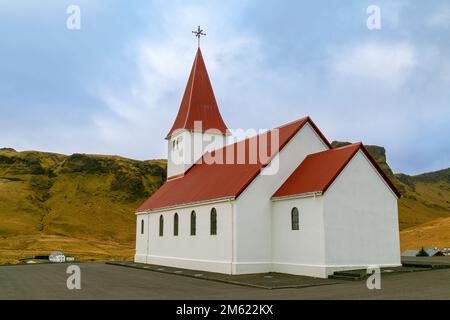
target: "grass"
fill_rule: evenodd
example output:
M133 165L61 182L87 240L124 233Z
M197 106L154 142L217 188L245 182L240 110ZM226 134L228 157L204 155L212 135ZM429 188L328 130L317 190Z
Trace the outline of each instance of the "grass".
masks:
M0 263L18 263L19 259L30 258L36 255L46 255L55 250L59 250L80 260L131 259L134 250L135 224L134 210L150 195L158 189L165 179L165 161L137 161L115 156L85 155L76 155L68 156L37 152L17 152L11 149L0 149Z
M38 255L47 255L51 252L56 250L60 251L69 256L75 256L78 261L92 261L129 260L133 257L134 251L134 241L122 241L118 242L110 240L106 241L93 238L75 238L62 236L41 234L23 235L11 237L6 240L0 241L0 264L12 264L21 263L20 259L33 258Z
M400 235L401 239L401 247L402 251L409 249L415 249L419 250L423 247L437 247L439 248L450 247L450 217L446 218L439 218L431 221L427 223L416 226L403 230Z
M31 258L37 255L48 255L51 251L58 250L83 261L98 260L102 261L131 259L134 252L135 222L134 210L161 186L166 177L166 160L137 161L117 156L75 154L70 156L34 151L18 152L12 149L0 149L0 264L9 263L19 263L20 259ZM393 173L387 162L384 148L376 146L368 146L369 150L383 169L399 188L403 196L399 202L399 214L402 250L433 246L450 246L450 169L413 176ZM334 145L342 145L346 142L333 142Z

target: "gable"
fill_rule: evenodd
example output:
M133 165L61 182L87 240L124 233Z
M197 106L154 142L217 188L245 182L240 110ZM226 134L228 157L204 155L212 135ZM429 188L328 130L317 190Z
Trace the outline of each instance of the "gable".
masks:
M272 198L279 198L288 197L313 193L325 193L327 190L358 151L361 151L381 178L397 197L400 198L401 194L372 157L362 143L358 143L313 154L307 156L304 160L278 190L274 193Z

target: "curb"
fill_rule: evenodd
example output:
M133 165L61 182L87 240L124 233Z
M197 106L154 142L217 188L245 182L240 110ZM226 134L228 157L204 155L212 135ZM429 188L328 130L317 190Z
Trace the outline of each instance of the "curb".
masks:
M138 265L133 265L117 262L105 262L105 264L136 269L156 272L173 275L186 277L210 281L235 285L269 290L285 289L302 288L330 285L338 284L339 282L334 281L326 283L320 283L316 284L310 283L306 284L272 286L266 286L248 283L249 282L242 282L230 280L222 279L215 278L202 275L203 276L196 276L192 274L182 273L178 273L176 272L142 267Z

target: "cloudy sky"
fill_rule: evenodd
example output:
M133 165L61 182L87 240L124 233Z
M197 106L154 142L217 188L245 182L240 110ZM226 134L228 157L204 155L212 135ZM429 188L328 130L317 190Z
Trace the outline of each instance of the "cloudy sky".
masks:
M202 49L223 117L230 128L271 128L309 114L330 140L361 141L386 147L389 162L395 171L413 174L450 167L450 1L341 1L194 1L44 0L38 1L0 0L0 147L12 147L19 150L38 150L65 153L90 153L115 154L138 159L165 158L166 154L165 136L175 118L195 53L196 42L190 31L200 24L208 33L202 42ZM81 8L81 30L70 30L66 28L67 7L73 4ZM373 4L381 8L381 30L368 30L366 23L368 6Z

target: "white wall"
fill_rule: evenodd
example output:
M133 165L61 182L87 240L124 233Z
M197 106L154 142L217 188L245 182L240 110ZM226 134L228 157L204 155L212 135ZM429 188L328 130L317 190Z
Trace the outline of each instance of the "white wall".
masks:
M282 200L273 202L272 222L272 237L273 245L272 249L273 265L273 271L277 272L318 277L326 277L325 262L325 242L323 212L323 196L317 196L315 197L310 197ZM299 230L292 230L291 223L291 211L295 206L299 211Z
M279 169L277 173L273 175L259 175L240 196L236 201L235 223L236 227L235 236L235 255L234 268L233 272L237 274L243 273L266 272L271 270L272 254L271 243L272 205L271 198L274 193L304 159L309 154L329 149L322 141L309 124L306 124L290 141L277 156L279 160ZM266 167L263 172L269 169Z
M206 152L221 148L226 144L227 139L226 135L207 132L203 133L199 132L193 132L185 130L181 130L171 137L168 141L168 177L176 176L183 173L193 164ZM178 138L181 143L178 144L178 148L173 149L173 141L176 141Z
M328 149L307 123L277 156L280 164L279 171L273 175L259 175L236 201L228 201L146 214L137 216L136 256L134 261L154 264L232 274L252 273L273 271L324 277L336 271L366 267L370 265L391 266L400 265L400 254L397 199L361 151L356 154L323 196L291 199L271 202L271 197L307 155ZM290 210L295 206L300 210L300 231L291 231ZM214 206L218 212L218 236L210 236L210 212ZM197 215L197 236L190 236L190 213L194 208ZM179 215L179 236L173 236L173 216L176 211ZM159 236L159 215L164 215L164 237ZM145 218L145 235L140 235L140 221Z
M146 263L151 264L164 265L189 269L195 269L216 272L226 273L231 274L232 238L232 213L233 201L223 202L160 212L154 212L146 215L149 217L149 252L146 258ZM210 235L210 212L212 208L216 208L217 212L217 235ZM197 231L195 236L190 236L190 216L192 210L195 210L197 219ZM173 231L174 215L176 211L179 216L179 236L174 236ZM161 214L164 218L164 234L161 238L159 235L159 218ZM136 250L141 254L143 246L139 243ZM142 256L136 255L136 261Z
M324 210L326 253L326 263L329 275L338 270L354 269L360 267L364 268L370 265L393 266L400 265L400 249L398 220L397 199L365 156L363 152L359 151L344 169L324 195Z
M186 148L186 143L190 138L191 133L186 130L182 130L184 131L179 131L167 140L168 144L168 154L167 173L167 177L172 177L184 173L188 167L183 160L184 152ZM178 145L179 151L177 148L173 148L173 141L176 141L177 139L181 141L181 144Z
M146 261L148 246L149 217L148 214L141 214L136 216L136 246L135 261L138 262L142 263L146 263ZM144 232L142 235L141 232L141 221L144 221Z

